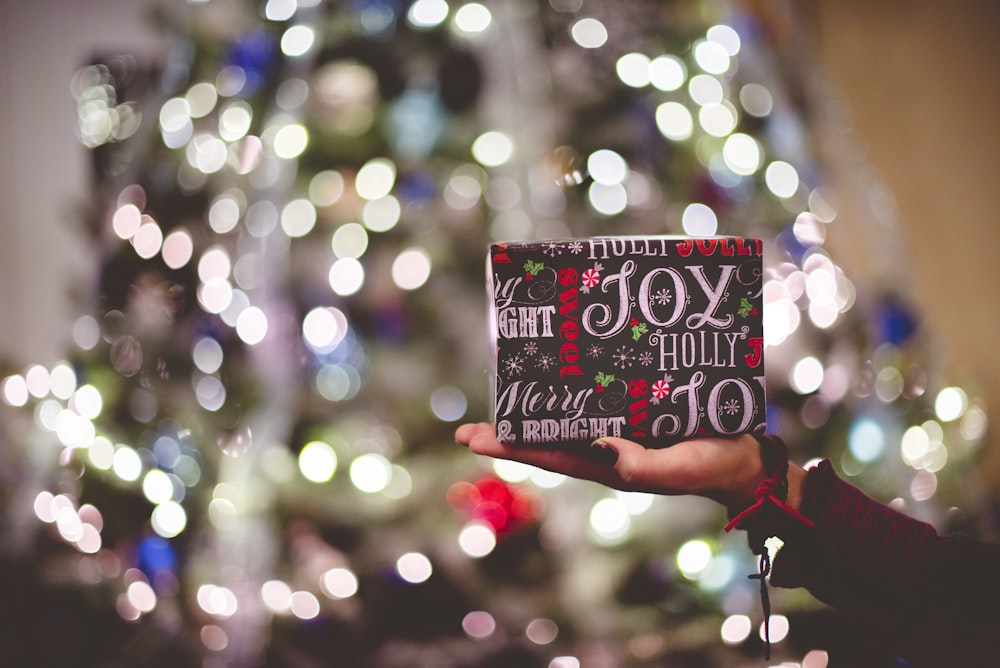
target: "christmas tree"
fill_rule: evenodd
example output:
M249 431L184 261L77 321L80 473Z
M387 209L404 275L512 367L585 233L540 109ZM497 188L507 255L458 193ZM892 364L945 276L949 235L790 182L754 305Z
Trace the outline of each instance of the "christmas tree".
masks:
M9 465L2 483L10 548L3 584L27 607L5 612L5 653L22 665L399 666L759 665L761 612L744 537L722 535L723 511L699 500L625 494L518 465L477 459L451 442L457 422L487 419L489 377L484 262L490 242L609 235L730 234L764 239L764 312L769 428L787 439L798 462L826 456L864 489L938 525L975 522L975 491L961 484L986 430L985 411L928 362L927 335L908 296L892 286L855 285L826 240L837 235L837 194L826 184L819 118L825 99L774 42L769 16L730 3L695 0L588 5L574 0L496 2L272 0L251 4L213 0L163 10L157 19L177 40L167 61L145 70L124 54L82 68L73 79L81 141L93 158L95 209L87 222L103 268L95 286L82 286L73 348L59 365L7 369L2 382ZM775 592L771 634L777 658L825 666L825 656L864 657L882 651L877 638L842 639L848 623L801 592Z

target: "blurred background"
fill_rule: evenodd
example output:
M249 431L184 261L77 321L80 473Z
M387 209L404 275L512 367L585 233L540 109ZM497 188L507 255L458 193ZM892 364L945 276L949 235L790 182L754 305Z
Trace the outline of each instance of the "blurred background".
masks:
M997 9L992 3L731 1L433 0L123 2L43 0L0 4L0 212L0 512L0 656L6 666L761 666L760 603L745 575L756 569L741 536L722 535L723 511L698 500L626 494L472 456L451 442L456 423L487 418L489 369L483 265L491 241L614 234L736 234L763 238L769 421L801 463L825 456L868 493L945 530L996 539L1000 446L989 427L998 405L997 310L990 306L1000 153ZM774 665L884 665L893 658L881 639L795 590L773 595Z

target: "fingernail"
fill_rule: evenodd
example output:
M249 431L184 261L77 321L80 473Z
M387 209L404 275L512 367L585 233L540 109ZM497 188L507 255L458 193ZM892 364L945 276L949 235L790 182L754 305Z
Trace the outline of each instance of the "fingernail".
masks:
M617 451L605 441L598 439L591 444L591 452L596 460L607 465L613 465L617 462L619 455Z

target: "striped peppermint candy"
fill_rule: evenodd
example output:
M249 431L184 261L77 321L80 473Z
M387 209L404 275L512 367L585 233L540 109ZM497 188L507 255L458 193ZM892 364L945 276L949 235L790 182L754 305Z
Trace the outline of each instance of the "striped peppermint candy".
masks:
M594 269L586 269L582 275L582 281L584 286L588 288L596 287L600 280L600 274Z

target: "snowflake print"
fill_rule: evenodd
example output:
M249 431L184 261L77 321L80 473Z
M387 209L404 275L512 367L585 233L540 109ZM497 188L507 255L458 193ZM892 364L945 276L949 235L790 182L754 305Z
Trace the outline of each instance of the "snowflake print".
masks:
M573 241L568 246L569 251L573 254L579 254L583 249L583 244L578 241Z
M503 364L503 368L508 377L519 376L525 371L525 359L520 353L516 353L506 358Z
M524 349L526 355L531 356L535 355L538 351L538 343L534 341L530 341L525 344Z
M553 368L554 368L556 360L554 356L546 354L542 354L539 358L537 362L538 367L544 371L548 371Z
M651 300L653 304L666 305L672 300L672 296L669 290L664 288L659 290L652 296Z
M551 257L555 257L562 254L562 247L559 243L553 242L548 242L543 244L542 245L542 251L545 255L549 255Z
M624 369L631 367L635 359L634 353L633 349L625 346L620 346L615 352L613 356L613 362L614 366Z
M653 354L648 351L643 351L638 357L638 362L644 366L650 366L653 362Z
M737 414L740 407L739 402L735 399L729 399L723 403L719 410L720 418L723 414L731 416Z
M587 356L594 359L598 358L602 355L604 351L602 346L595 344L591 344L588 348L586 352Z

